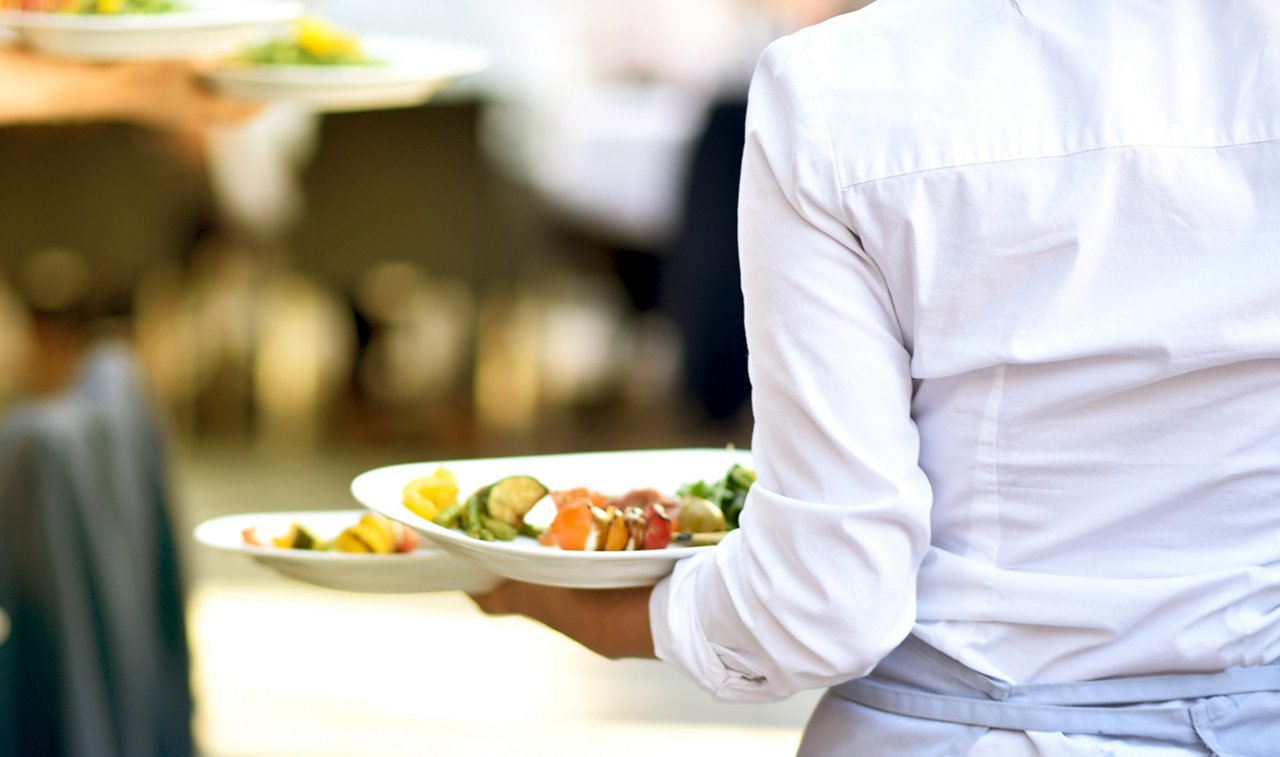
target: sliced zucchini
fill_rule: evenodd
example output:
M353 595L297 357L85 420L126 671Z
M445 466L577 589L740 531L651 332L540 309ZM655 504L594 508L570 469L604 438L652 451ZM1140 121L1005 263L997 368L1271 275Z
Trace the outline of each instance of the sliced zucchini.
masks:
M541 499L548 493L548 489L537 479L526 475L515 475L503 478L482 490L479 494L482 503L489 516L516 528L522 524L524 515Z

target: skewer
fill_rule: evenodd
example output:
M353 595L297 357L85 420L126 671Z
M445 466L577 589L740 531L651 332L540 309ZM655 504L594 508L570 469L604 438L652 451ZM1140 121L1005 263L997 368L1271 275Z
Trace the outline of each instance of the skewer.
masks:
M672 546L684 547L707 546L718 544L729 532L725 531L713 532L693 533L683 532L673 535L671 542Z

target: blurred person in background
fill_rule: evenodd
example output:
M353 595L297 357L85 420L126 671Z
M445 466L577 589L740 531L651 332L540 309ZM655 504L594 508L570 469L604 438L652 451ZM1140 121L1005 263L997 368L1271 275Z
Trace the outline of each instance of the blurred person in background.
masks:
M738 420L749 393L736 255L736 197L747 84L755 60L768 42L781 34L864 4L867 0L707 0L693 5L675 0L540 0L515 7L507 3L472 3L466 12L473 30L484 28L499 56L492 71L476 80L490 91L483 139L498 168L531 188L544 201L565 237L604 256L615 269L635 310L669 318L681 342L681 390L698 422ZM376 5L361 4L360 13L371 19L378 4L391 13L397 0L384 0ZM339 13L341 2L328 0Z
M677 325L683 347L683 386L705 418L714 421L732 421L740 415L750 398L746 336L742 327L743 303L738 263L737 198L745 130L748 65L728 68L708 104L702 126L693 141L679 193L681 200L678 228L665 255L661 279L661 302ZM765 13L775 34L798 29L864 5L868 0L753 0Z
M739 207L741 260L755 420L752 451L758 474L738 528L713 550L684 560L654 589L582 591L507 583L476 600L485 612L527 614L609 657L659 657L723 700L768 702L805 689L828 688L799 746L802 754L1269 756L1280 739L1280 507L1280 409L1273 397L1280 374L1280 212L1280 8L1261 0L1055 3L1033 0L885 0L779 40L764 54L752 83Z
M736 196L747 83L756 57L768 42L780 34L864 4L867 0L704 0L694 5L680 0L536 0L518 4L479 0L458 8L442 0L317 0L316 9L350 27L454 38L494 50L494 66L451 90L451 96L477 90L484 98L481 141L499 172L528 189L543 203L560 246L575 267L612 268L631 314L657 318L636 318L633 327L673 324L680 353L679 391L696 423L741 421L749 390L736 253Z
M29 360L12 360L13 342L26 341L9 322L0 333L0 360L31 375L30 385L18 387L23 400L30 390L52 396L4 407L0 439L0 597L10 622L0 653L0 754L71 754L187 755L196 753L180 544L173 527L165 434L131 350L110 343L94 351L81 304L94 284L81 255L54 247L33 253L18 267L27 287L22 305L31 310ZM15 48L0 47L0 127L47 126L60 133L70 124L109 122L139 126L165 136L195 137L208 127L241 121L255 113L258 107L215 97L200 86L197 67L186 62L86 63L45 57ZM10 150L4 164L5 189L33 203L3 202L6 243L31 207L53 208L62 227L82 223L92 210L77 202L79 186L57 186L51 191L30 179L54 171L48 164L32 164L24 151ZM123 181L109 185L127 202L139 207L149 199L127 191L132 185ZM68 174L83 185L94 168L84 161L71 164ZM3 292L5 319L21 320L26 314ZM147 217L109 217L110 224L144 223ZM122 162L107 161L104 172L118 171ZM10 134L17 141L30 135L23 128Z

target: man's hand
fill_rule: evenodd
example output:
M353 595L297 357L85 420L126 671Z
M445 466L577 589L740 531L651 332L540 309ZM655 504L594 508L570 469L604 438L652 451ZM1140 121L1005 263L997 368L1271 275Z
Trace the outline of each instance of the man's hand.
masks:
M232 99L218 94L206 87L200 79L201 65L184 61L149 61L117 63L114 78L115 91L119 95L120 115L130 120L160 129L187 131L213 126L232 124L246 120L263 110L261 104Z
M12 48L0 47L0 125L8 124L108 120L128 121L163 130L182 132L197 131L205 127L242 121L261 111L261 105L227 98L208 90L199 79L202 63L187 61L135 61L116 63L95 63L59 59Z

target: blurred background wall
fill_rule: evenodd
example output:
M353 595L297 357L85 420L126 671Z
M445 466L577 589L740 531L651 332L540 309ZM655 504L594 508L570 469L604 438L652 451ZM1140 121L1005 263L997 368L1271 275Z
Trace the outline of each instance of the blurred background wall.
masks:
M334 441L444 444L462 454L486 443L507 449L583 444L544 437L602 417L640 406L649 420L722 423L724 440L742 443L745 365L733 354L719 384L688 386L680 306L737 287L731 237L714 264L693 272L683 240L695 148L717 104L741 101L754 57L781 25L754 6L711 0L694 7L667 1L424 2L315 0L310 8L356 30L421 34L473 42L494 51L494 65L421 108L315 115L278 104L244 127L188 142L122 124L1 129L0 262L10 306L34 311L35 350L15 332L4 347L9 360L29 363L42 386L57 379L60 355L87 334L108 326L134 336L184 438L197 443L227 438L306 446ZM689 350L740 349L731 308L721 337L703 336ZM722 194L729 213L737 175L723 170L697 187L701 195ZM685 274L702 277L695 287L678 282Z

